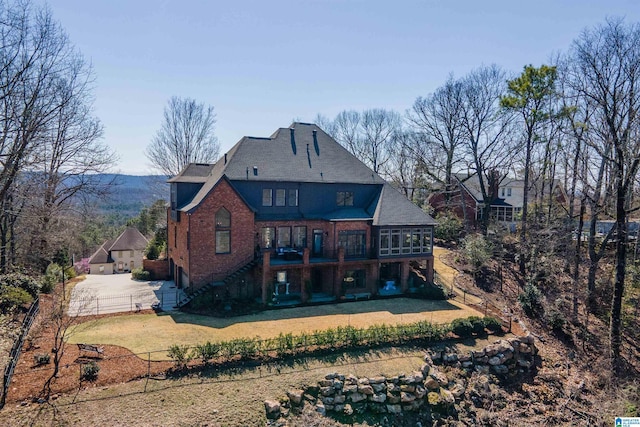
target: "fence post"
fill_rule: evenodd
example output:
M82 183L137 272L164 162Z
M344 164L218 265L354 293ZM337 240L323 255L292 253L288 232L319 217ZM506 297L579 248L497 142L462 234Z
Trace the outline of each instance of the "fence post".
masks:
M147 378L145 384L144 391L145 393L147 389L147 385L149 381L150 375L150 352L148 352L148 365Z
M130 311L133 311L133 307L132 296L130 293Z
M96 315L99 315L99 297L96 297Z

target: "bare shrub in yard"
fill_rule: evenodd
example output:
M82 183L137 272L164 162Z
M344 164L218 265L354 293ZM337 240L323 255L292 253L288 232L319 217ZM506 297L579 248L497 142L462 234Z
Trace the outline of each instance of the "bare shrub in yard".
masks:
M87 381L94 381L97 379L100 368L98 364L94 361L81 365L81 379Z

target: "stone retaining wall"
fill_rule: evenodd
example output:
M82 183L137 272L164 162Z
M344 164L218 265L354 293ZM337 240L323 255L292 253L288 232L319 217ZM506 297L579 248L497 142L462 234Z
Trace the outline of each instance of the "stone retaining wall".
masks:
M446 412L458 401L464 398L465 393L473 394L478 387L489 387L488 373L501 377L510 377L524 374L535 367L535 357L537 350L532 335L522 337L499 340L481 350L462 354L438 351L425 356L425 363L420 370L407 375L388 377L380 376L368 378L359 378L353 375L342 375L338 373L331 373L327 375L315 385L287 392L287 398L282 401L268 400L264 402L267 418L274 419L288 415L290 411L298 411L307 403L315 406L316 411L324 415L328 415L341 413L347 416L365 412L397 414L404 411L417 411L427 404L433 412ZM457 367L479 376L473 384L461 378L449 378L440 365Z

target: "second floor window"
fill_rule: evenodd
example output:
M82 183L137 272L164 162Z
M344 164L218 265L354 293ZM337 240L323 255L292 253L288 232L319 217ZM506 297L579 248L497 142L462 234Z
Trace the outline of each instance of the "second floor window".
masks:
M347 191L338 191L337 193L336 200L337 206L353 206L354 204L354 199L353 192Z
M338 246L344 248L345 252L345 257L361 257L365 256L366 250L366 231L343 231L339 232L338 241Z
M298 189L289 189L289 200L288 205L291 206L298 206Z
M276 197L275 206L285 206L286 204L286 199L285 201L286 195L286 190L284 189L277 189L276 192Z
M272 194L273 189L263 189L262 192L262 206L271 206L273 205Z

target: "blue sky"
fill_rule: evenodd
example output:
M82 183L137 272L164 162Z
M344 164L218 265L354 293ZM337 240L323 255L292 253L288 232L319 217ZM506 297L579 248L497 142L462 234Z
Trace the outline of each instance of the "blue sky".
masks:
M552 54L566 50L583 29L603 22L606 17L625 17L628 22L640 22L640 3L636 0L539 0L534 2L477 0L423 1L367 1L361 0L269 1L119 0L51 0L48 5L73 42L92 64L95 72L95 112L105 126L105 141L121 158L114 171L131 174L146 174L152 172L143 151L160 126L164 107L171 96L191 97L215 107L217 118L216 133L224 153L244 135L268 136L279 127L286 127L295 119L311 122L318 112L331 118L344 109L388 108L404 113L418 96L425 96L443 83L450 73L461 77L479 65L495 63L516 74L526 65L547 63Z

